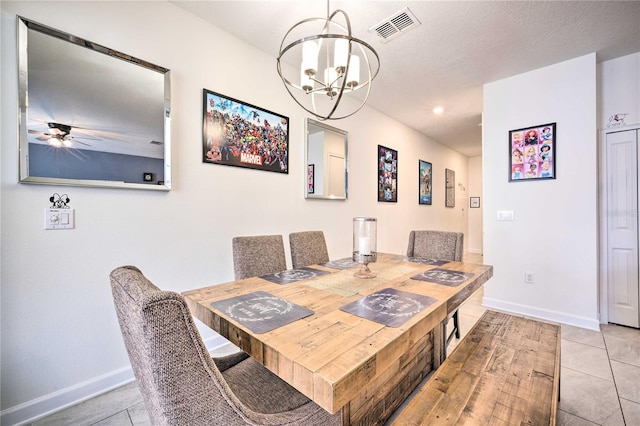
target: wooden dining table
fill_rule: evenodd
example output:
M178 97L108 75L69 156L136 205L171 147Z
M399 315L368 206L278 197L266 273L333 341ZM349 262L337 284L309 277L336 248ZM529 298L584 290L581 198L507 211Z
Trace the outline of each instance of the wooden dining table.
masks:
M376 262L368 265L377 277L366 279L353 277L359 266L347 259L341 259L331 262L259 277L255 277L188 291L183 294L192 313L198 319L250 355L266 367L330 413L342 410L343 424L382 425L423 379L444 361L446 354L446 320L463 302L493 275L493 266L460 262L448 262L409 258L401 255L378 253Z

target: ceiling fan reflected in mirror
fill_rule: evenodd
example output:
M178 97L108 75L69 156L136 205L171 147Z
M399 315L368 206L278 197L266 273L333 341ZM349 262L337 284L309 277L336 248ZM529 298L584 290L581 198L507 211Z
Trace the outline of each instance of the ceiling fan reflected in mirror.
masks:
M36 138L37 140L46 141L52 146L57 147L72 147L75 142L87 146L92 146L77 139L96 140L102 140L98 138L89 136L73 136L70 134L73 127L69 125L52 122L48 122L47 125L51 131L45 132L29 129L28 132L32 134L38 134L43 135Z

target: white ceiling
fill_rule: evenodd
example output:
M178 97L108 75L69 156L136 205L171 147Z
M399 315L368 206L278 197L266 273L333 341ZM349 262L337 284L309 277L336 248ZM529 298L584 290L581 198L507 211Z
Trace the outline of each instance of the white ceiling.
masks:
M353 34L373 46L380 56L381 70L373 85L367 105L468 156L481 154L481 120L483 84L595 52L599 62L640 51L640 1L393 1L335 0L330 3L330 10L343 9L350 17ZM276 72L276 60L282 37L291 26L306 18L326 16L327 6L325 0L271 1L178 1L172 2L273 56L273 72ZM387 43L368 29L407 6L422 24ZM444 107L445 113L437 117L431 110L439 104ZM535 100L523 100L523 102L553 102L553 99Z

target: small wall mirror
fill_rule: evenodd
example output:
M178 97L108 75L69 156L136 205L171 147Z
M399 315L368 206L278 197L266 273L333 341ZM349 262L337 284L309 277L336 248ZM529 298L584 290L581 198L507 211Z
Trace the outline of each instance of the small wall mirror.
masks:
M18 16L19 120L20 182L26 183L166 190L171 189L170 134L170 70L23 18Z
M346 200L348 193L348 177L347 156L348 136L347 132L307 118L305 155L307 171L307 179L305 193L306 198Z

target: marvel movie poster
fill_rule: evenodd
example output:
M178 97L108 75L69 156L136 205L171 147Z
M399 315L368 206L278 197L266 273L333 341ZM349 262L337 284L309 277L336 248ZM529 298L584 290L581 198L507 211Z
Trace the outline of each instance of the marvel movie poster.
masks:
M203 162L241 167L283 173L288 173L288 117L203 89L204 102L203 149Z

